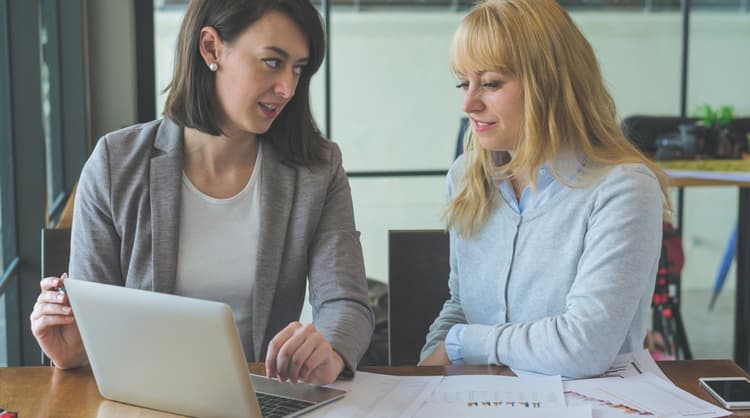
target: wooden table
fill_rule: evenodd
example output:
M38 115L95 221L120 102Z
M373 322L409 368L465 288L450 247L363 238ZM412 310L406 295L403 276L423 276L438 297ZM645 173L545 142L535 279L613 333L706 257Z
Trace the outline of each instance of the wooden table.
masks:
M125 417L153 418L178 417L175 415L136 407L105 400L99 394L89 367L68 371L63 371L48 367L12 367L0 369L0 407L19 413L19 418L66 417L86 418ZM691 361L660 362L659 365L677 386L701 398L718 405L705 391L698 386L698 377L723 376L748 376L731 360L696 360ZM463 366L429 367L403 366L399 367L369 367L361 369L370 372L397 375L441 375L486 374L513 375L509 368L494 366ZM263 365L259 363L252 363L249 369L254 373L264 373ZM750 411L734 415L741 417L750 417Z

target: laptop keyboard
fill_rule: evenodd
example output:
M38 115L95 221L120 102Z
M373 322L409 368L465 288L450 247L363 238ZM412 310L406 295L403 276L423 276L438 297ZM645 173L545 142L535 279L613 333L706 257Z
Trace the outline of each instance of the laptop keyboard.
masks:
M313 403L305 401L286 398L279 396L272 395L261 393L255 393L261 410L262 417L269 418L284 417L299 411L313 405Z

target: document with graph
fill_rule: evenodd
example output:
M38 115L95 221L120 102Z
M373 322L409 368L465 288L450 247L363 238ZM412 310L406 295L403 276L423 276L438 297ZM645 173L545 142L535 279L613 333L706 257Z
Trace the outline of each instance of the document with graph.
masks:
M499 416L510 413L511 408L513 417L591 417L591 409L585 407L567 410L560 376L512 377L508 376L474 375L465 376L446 376L429 396L425 397L423 403L414 416L418 418L460 416L464 418L472 417Z
M612 418L641 416L655 418L675 418L680 417L703 418L712 418L726 416L729 412L694 396L671 383L649 372L640 375L621 378L608 378L564 381L565 396L568 406L590 405L593 409L595 418Z

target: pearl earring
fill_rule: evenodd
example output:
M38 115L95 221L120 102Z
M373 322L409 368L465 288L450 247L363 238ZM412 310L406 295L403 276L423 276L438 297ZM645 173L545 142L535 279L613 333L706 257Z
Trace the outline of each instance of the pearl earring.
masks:
M209 69L213 72L216 72L218 68L218 67L217 63L213 62L208 65Z

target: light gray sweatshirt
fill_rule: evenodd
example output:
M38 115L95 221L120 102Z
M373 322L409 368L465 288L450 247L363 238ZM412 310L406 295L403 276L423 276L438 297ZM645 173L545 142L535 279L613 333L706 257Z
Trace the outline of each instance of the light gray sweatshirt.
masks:
M663 199L657 179L646 166L638 164L616 166L585 188L564 188L543 205L518 214L502 199L497 199L486 223L473 237L464 240L454 229L450 231L450 298L431 327L422 354L423 359L441 344L453 324L468 324L461 339L461 352L467 364L504 364L512 367L546 374L582 377L600 374L610 366L617 354L642 349L646 331L661 245L663 210ZM457 192L465 170L466 161L462 156L454 164L447 177L449 199Z

